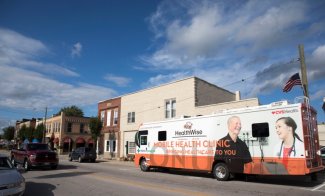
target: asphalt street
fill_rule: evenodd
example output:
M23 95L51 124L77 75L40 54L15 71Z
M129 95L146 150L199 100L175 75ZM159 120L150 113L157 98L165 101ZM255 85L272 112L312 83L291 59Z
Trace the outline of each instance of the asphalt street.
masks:
M311 181L309 176L296 176L292 177L286 176L251 176L238 178L225 182L218 181L212 178L211 174L176 170L161 170L155 169L148 172L143 172L131 162L116 161L110 160L99 160L95 163L89 163L69 162L66 156L60 156L60 164L57 170L45 169L34 169L23 174L26 180L26 196L45 195L59 195L66 196L77 195L84 196L93 195L166 195L218 195L222 196L227 195L307 195L325 195L325 172L319 173L317 181Z

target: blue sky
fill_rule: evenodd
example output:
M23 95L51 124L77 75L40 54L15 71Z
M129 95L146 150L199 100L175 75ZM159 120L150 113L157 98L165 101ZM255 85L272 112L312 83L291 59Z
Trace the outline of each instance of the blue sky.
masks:
M95 116L97 112L97 103L103 100L190 76L196 76L231 91L241 90L242 99L258 97L262 105L285 99L293 102L295 97L302 95L302 90L296 86L288 93L283 93L282 88L289 77L300 70L298 44L304 44L311 102L318 112L318 121L325 122L324 113L321 109L325 92L325 1L291 1L287 0L263 1L258 0L242 1L227 0L223 1L160 1L156 0L82 1L0 0L0 127L7 126L22 118L44 117L45 110L48 106L48 116L58 112L61 107L76 105L84 110L85 116Z

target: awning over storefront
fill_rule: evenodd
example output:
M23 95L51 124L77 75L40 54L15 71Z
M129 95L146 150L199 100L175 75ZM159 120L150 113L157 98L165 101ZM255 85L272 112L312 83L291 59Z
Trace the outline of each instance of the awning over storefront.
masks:
M91 138L89 139L88 140L88 144L94 144L94 140Z
M55 138L53 141L53 143L59 143L59 138Z
M85 140L81 137L80 137L76 139L76 143L80 144L81 143L85 143Z
M64 143L68 143L72 142L72 139L70 137L66 137L63 141Z

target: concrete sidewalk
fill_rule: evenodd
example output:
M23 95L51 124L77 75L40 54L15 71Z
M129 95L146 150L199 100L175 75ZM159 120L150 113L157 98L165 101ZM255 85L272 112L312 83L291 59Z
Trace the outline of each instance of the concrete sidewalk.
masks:
M107 159L102 157L103 156L98 156L96 160L96 162L108 164L122 165L129 166L135 166L133 161L123 161L111 159ZM59 155L59 160L67 160L69 159L68 155Z

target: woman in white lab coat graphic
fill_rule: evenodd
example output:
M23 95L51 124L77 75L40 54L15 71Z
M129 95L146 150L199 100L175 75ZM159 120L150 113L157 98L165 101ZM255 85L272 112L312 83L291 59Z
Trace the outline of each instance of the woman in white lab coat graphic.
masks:
M304 157L304 145L302 141L295 131L297 127L297 125L294 120L290 117L281 117L283 118L279 118L276 122L276 132L282 141L275 146L275 155L279 158L285 158L300 157Z

